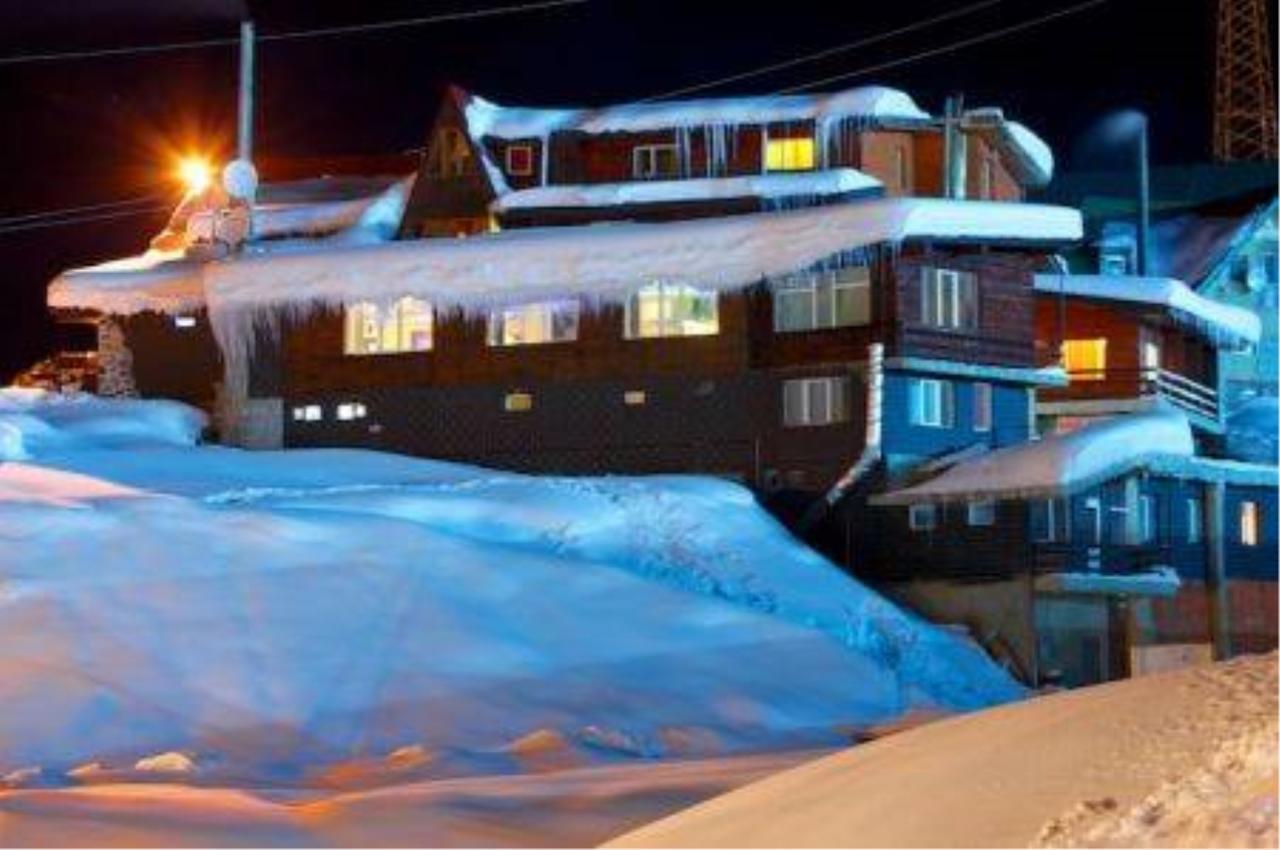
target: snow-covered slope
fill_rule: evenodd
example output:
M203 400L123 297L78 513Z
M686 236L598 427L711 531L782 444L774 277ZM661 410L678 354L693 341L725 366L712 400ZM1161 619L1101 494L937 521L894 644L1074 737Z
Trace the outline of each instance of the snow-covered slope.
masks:
M917 708L968 709L1016 698L1021 690L975 648L898 610L795 541L734 484L694 477L574 479L536 478L361 451L246 452L193 445L201 420L179 406L6 394L1 421L22 459L0 463L0 772L17 784L76 782L69 769L98 762L75 776L139 776L145 769L191 771L203 781L299 781L324 765L407 750L436 775L517 770L528 736L589 761L718 753L847 741L840 731L880 723Z

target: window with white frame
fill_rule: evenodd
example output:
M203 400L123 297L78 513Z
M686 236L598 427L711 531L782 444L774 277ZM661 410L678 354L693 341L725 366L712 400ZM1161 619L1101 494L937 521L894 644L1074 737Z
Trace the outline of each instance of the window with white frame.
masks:
M1200 498L1190 497L1185 500L1186 541L1190 544L1195 544L1200 542L1202 538L1203 514L1203 504Z
M870 270L867 266L848 266L835 270L799 273L773 282L774 329L778 333L800 332L821 329L867 325L871 319Z
M952 427L954 423L954 388L950 381L926 378L911 379L910 388L910 418L911 424L920 426L946 428Z
M910 163L905 145L899 144L894 147L894 173L899 191L903 194L910 194L911 187L910 172Z
M925 531L934 529L937 525L937 507L933 504L918 504L909 506L909 526L912 531Z
M652 144L633 147L633 178L638 179L668 179L678 177L680 172L679 152L676 144Z
M518 305L491 311L488 318L487 343L493 347L526 345L573 341L577 339L579 322L579 303L574 300L559 300Z
M526 143L512 143L505 149L505 165L507 174L511 176L530 176L534 174L534 148L532 144Z
M787 380L783 382L783 424L787 427L808 427L829 425L849 421L849 409L850 383L848 377L832 377L808 378Z
M627 301L624 318L624 336L628 339L716 335L719 331L717 301L717 294L684 285L656 281L634 293Z
M951 330L977 328L979 320L977 276L970 272L932 267L921 268L920 289L920 320L922 324L932 327Z
M1259 503L1252 501L1242 501L1239 506L1239 531L1240 543L1246 546L1258 546L1260 541L1261 515Z
M1068 505L1065 500L1055 499L1046 499L1031 504L1032 520L1036 542L1066 542L1069 538L1068 519Z
M1157 513L1158 502L1155 496L1143 494L1138 497L1138 542L1143 544L1155 542L1158 530L1157 525L1158 520Z
M991 383L977 382L972 387L973 408L972 413L972 427L975 432L988 432L992 429L993 407L993 389Z
M388 306L364 302L348 306L345 317L344 353L348 355L376 355L431 350L433 341L433 311L430 303L406 296Z
M968 502L968 525L973 526L992 526L995 522L995 500L976 500Z

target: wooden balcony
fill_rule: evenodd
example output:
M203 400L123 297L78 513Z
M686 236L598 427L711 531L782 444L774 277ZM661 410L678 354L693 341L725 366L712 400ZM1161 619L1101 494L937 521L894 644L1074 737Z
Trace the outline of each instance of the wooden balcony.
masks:
M1216 428L1220 425L1220 399L1216 389L1184 375L1162 368L1137 369L1071 370L1066 373L1070 382L1066 388L1042 391L1041 401L1051 404L1074 402L1120 402L1131 400L1136 403L1158 399L1163 399L1184 411L1199 425Z

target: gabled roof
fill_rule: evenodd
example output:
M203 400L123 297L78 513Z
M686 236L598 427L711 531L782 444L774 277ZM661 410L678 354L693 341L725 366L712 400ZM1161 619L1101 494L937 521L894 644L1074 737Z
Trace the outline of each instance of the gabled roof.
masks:
M1200 295L1178 280L1171 278L1109 275L1036 274L1034 281L1035 291L1048 295L1056 295L1161 307L1173 320L1202 334L1216 344L1225 347L1236 348L1258 343L1261 332L1260 320L1253 312L1221 303Z

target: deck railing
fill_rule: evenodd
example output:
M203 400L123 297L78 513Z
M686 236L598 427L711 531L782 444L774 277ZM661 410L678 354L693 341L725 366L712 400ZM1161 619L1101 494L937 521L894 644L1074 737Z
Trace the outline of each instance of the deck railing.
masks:
M1214 420L1219 418L1219 396L1215 389L1183 375L1161 368L1134 369L1071 370L1067 373L1073 391L1079 392L1094 385L1099 389L1096 394L1100 397L1113 395L1117 384L1131 386L1138 396L1160 396L1188 412Z

